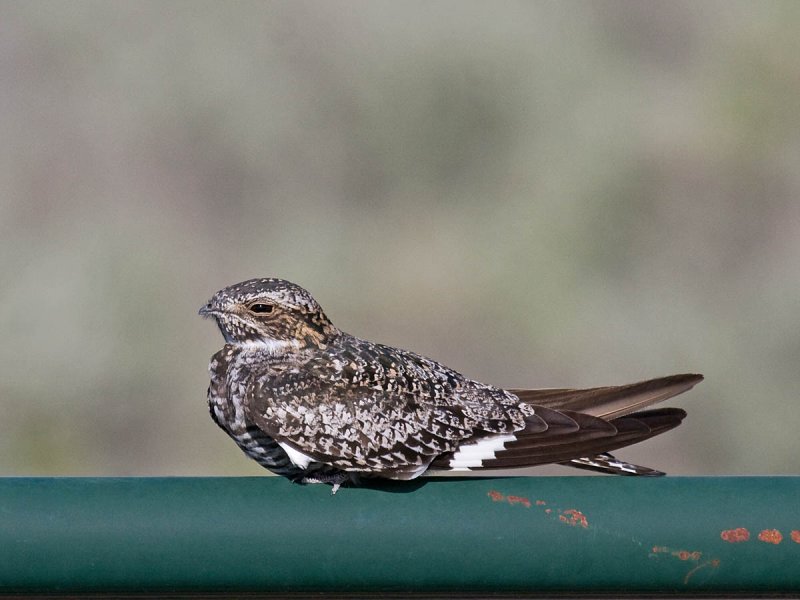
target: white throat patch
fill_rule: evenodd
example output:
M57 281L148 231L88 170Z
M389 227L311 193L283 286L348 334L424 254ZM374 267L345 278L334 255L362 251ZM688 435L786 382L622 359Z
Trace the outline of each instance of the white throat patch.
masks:
M262 351L272 355L278 355L287 353L299 349L299 343L295 340L285 341L287 340L264 339L263 340L249 341L238 344L242 349Z

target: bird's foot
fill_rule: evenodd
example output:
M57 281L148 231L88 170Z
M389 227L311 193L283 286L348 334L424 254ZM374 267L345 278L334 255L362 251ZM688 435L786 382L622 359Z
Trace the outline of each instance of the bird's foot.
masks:
M297 482L301 484L328 484L332 485L331 495L335 495L342 485L351 481L350 473L342 472L330 474L324 474L313 476L305 476L295 480Z

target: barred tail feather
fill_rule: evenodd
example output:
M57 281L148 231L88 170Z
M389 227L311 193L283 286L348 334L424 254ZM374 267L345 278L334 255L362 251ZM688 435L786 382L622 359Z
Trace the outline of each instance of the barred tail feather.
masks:
M620 460L609 453L604 453L591 457L586 457L574 459L560 464L577 468L611 474L627 476L664 476L665 473L648 467L637 465Z

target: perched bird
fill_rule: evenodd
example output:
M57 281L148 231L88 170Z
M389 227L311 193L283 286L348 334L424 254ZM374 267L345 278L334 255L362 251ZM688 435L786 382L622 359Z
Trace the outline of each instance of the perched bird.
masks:
M408 480L430 472L513 468L553 463L623 475L664 475L659 471L617 460L609 452L665 432L680 424L686 413L677 408L642 409L688 390L703 379L701 375L681 374L622 386L585 389L502 389L474 381L429 358L408 351L359 339L336 328L313 297L304 288L282 279L252 279L218 291L198 314L215 319L226 345L211 358L208 399L211 417L249 456L268 469L299 483L332 483L334 492L345 482L357 483L361 476Z

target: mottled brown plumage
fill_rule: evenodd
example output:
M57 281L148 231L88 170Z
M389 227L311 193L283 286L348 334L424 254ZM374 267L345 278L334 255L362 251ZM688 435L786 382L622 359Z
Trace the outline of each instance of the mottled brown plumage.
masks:
M646 439L678 425L686 414L678 409L640 410L689 389L703 378L698 375L678 375L625 386L575 390L505 390L474 381L435 361L415 353L362 340L336 329L310 294L301 287L281 279L253 279L221 290L199 311L202 316L214 318L227 344L211 358L208 400L212 418L251 457L270 470L297 481L339 483L365 475L410 480L430 470L469 470L519 467L556 462L578 467L622 474L656 475L660 472L618 461L607 452Z

